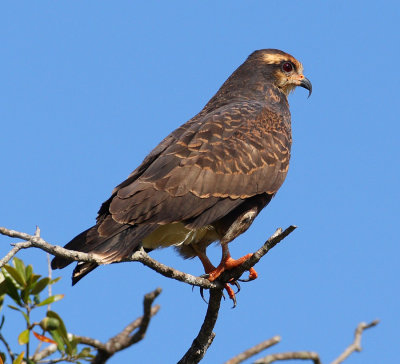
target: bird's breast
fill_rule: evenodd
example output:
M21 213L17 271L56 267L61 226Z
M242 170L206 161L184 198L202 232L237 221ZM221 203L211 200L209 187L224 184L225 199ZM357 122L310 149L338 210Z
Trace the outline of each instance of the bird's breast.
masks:
M142 240L142 246L146 249L155 249L163 247L195 244L206 241L210 243L218 239L218 236L213 226L210 225L196 229L188 229L184 224L179 222L180 223L173 223L161 225Z

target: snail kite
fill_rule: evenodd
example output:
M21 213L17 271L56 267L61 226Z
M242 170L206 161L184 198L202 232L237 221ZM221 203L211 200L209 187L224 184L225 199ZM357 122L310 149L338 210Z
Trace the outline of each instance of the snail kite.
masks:
M227 80L200 112L165 138L124 181L114 189L110 198L103 203L98 213L96 225L79 234L64 247L69 249L93 254L106 263L118 262L130 256L141 247L150 250L162 247L174 246L184 258L199 257L210 280L215 280L224 270L233 268L249 258L251 254L236 260L231 258L227 244L247 230L257 215L270 201L282 184L288 171L291 145L291 120L287 96L298 85L312 91L311 81L304 77L302 64L289 54L275 49L266 49L253 52L247 59ZM215 268L206 256L206 249L213 241L219 241L222 247L222 258L220 264ZM79 262L74 270L72 279L74 284L98 265L91 263ZM72 262L66 258L55 257L52 262L52 268L63 268ZM255 278L258 274L251 268L250 278ZM234 291L226 285L231 299Z

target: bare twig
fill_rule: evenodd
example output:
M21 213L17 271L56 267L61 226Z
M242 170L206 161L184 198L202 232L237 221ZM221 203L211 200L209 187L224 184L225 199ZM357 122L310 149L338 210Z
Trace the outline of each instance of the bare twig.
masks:
M238 364L257 354L266 349L271 347L271 346L275 345L281 341L281 337L280 336L276 336L264 341L248 349L232 358L226 362L224 363L227 364Z
M11 361L12 362L13 362L15 358L15 354L12 352L11 348L6 340L0 332L0 340L5 346L10 357Z
M35 362L42 362L43 359L51 355L57 351L57 345L55 344L51 344L42 350L36 353L36 351L34 354L32 358L31 359ZM72 339L72 335L69 334L68 338Z
M285 360L312 360L316 364L321 364L321 362L318 354L314 352L304 351L300 351L298 352L290 352L271 354L263 358L256 361L255 364L268 364L272 363L276 361ZM355 351L361 351L361 339L363 331L369 328L376 326L379 322L379 320L375 320L368 324L363 322L358 325L355 332L354 342L346 348L344 352L330 364L338 364L342 363Z
M379 322L379 320L375 320L368 324L364 322L361 322L357 327L355 331L353 343L347 347L343 353L336 359L330 364L340 364L346 359L355 351L356 351L360 352L362 349L361 344L361 340L363 331L369 328L376 326Z
M0 268L2 267L10 261L20 250L28 248L32 246L33 245L29 242L22 242L14 245L14 249L13 247L0 261ZM1 230L0 233L2 233Z
M209 302L207 312L203 323L199 332L197 336L194 340L190 348L178 363L179 364L194 364L199 362L204 356L207 350L211 344L216 334L212 331L215 325L217 319L221 301L222 295L222 289L210 289L210 295Z
M273 361L288 360L311 360L316 364L321 364L320 358L319 358L318 354L314 352L304 351L301 351L297 352L291 352L272 354L268 355L265 357L256 361L255 360L255 364L269 364L275 362Z
M113 355L117 352L122 350L134 344L143 339L146 333L151 317L157 313L160 307L158 306L151 307L154 300L161 292L161 288L157 288L156 290L145 295L143 303L144 312L143 316L137 319L130 324L122 331L118 334L110 339L108 342L103 345L99 346L97 341L92 340L90 341L86 340L85 343L98 349L97 356L93 359L92 364L103 364ZM131 335L135 329L139 329L135 334Z

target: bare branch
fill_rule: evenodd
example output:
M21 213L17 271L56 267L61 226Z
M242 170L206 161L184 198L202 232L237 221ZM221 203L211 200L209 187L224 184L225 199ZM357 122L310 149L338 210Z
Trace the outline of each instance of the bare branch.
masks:
M41 249L55 256L63 257L74 261L78 261L95 263L102 266L104 263L102 259L92 254L84 253L63 248L59 246L50 244L43 239L36 235L31 235L1 227L0 228L0 234L15 238L19 238L27 242L16 243L14 247L0 262L0 267L4 266L19 250L34 247ZM167 277L192 285L200 286L206 289L215 288L220 288L223 286L218 282L211 282L207 279L181 272L173 268L163 264L150 257L142 248L124 261L138 261L159 273Z
M100 341L99 340L84 336L74 335L72 335L71 340L72 338L76 340L81 344L87 345L99 350L107 350L106 344L105 344Z
M291 352L272 354L268 355L265 357L256 361L255 360L255 364L269 364L275 362L273 361L288 360L311 360L316 364L321 364L320 358L319 358L318 354L314 352L304 351L301 351L297 352Z
M30 247L33 246L29 243L31 242L22 242L14 245L14 248L13 248L7 253L5 257L0 260L0 268L2 267L10 261L21 249L25 249Z
M178 363L179 364L194 364L199 362L204 356L207 350L211 344L216 334L212 331L214 327L217 320L222 296L222 289L211 289L208 307L204 321L199 332L197 336L194 340L190 348Z
M28 234L0 227L0 234L15 238L19 238L25 240L26 242L17 243L13 249L0 262L0 267L6 264L19 250L34 247L39 248L53 255L63 257L74 261L89 262L104 265L102 259L92 254L84 253L63 248L62 247L50 244L41 238L37 233L33 236ZM207 289L216 288L224 288L220 282L210 282L207 278L197 277L177 270L161 263L152 258L142 249L141 249L128 258L123 261L138 261L166 277ZM242 275L244 271L255 265L265 254L294 230L296 226L290 226L284 232L279 228L252 257L241 266L226 272L221 276L221 281L227 281L233 277L238 277Z
M157 288L156 290L145 295L143 303L144 312L143 316L137 319L130 324L122 331L118 334L110 339L106 344L99 345L97 340L87 340L87 338L81 338L81 340L85 340L85 344L90 345L98 349L97 356L93 359L92 364L103 364L113 355L117 352L122 350L134 344L143 339L146 333L151 317L155 315L161 307L157 306L151 307L154 300L161 292L161 288ZM133 335L131 335L135 328L139 330Z
M336 359L330 364L340 364L346 359L355 351L356 351L360 352L362 349L361 344L361 340L363 331L369 328L376 326L379 322L379 320L375 320L368 324L364 322L361 322L357 327L355 331L354 338L354 342L346 348L344 352Z
M36 353L36 351L31 359L35 362L38 362L47 357L51 355L57 351L57 345L55 344L51 344L44 349ZM72 340L72 335L68 338L71 338ZM70 334L68 335L70 336Z
M224 286L218 282L211 282L205 278L194 276L190 274L179 271L173 268L163 264L152 258L142 249L138 250L129 258L123 261L137 261L141 263L164 276L170 278L192 285L201 287L206 289L217 288L221 288Z
M227 361L225 364L238 364L257 354L266 349L271 347L271 346L275 345L281 341L281 337L279 336L275 336L270 339L264 341L248 349Z
M81 344L90 346L97 350L97 354L92 363L100 364L104 363L113 355L117 352L122 350L134 344L143 339L147 330L150 320L159 310L161 306L157 305L152 307L152 304L156 298L161 292L161 288L157 288L156 290L145 295L143 303L144 311L144 315L136 319L115 336L110 339L105 343L103 343L98 340L88 337L68 334L69 339L75 339ZM36 353L32 359L36 362L45 362L42 360L57 351L57 345L53 344L38 353ZM131 335L135 329L139 329L135 334ZM63 356L59 361L66 360ZM52 363L56 361L48 361Z

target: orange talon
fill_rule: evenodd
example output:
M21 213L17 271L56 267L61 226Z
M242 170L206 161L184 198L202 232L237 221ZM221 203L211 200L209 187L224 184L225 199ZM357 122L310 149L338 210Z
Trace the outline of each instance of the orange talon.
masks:
M248 279L251 280L253 280L257 278L258 277L258 273L256 271L252 266L249 270L249 275Z
M235 268L239 266L249 259L252 255L254 254L250 253L236 260L231 257L228 249L227 244L223 244L222 247L223 252L221 261L219 265L215 268L210 261L205 253L205 252L196 249L196 252L203 265L204 269L208 276L208 280L212 282L219 278L219 277L225 270L229 270ZM233 300L233 308L236 307L236 296L234 291L230 285L236 285L239 292L240 288L237 281L231 280L230 283L224 283L224 288L228 294L229 298ZM254 268L249 268L249 275L248 279L242 281L247 281L256 279L258 275ZM201 294L204 300L204 298L201 290Z
M221 261L217 268L209 272L206 272L209 274L209 278L208 278L211 282L216 280L225 270L229 270L235 268L239 266L249 259L249 258L254 254L250 253L238 259L233 259L230 255ZM256 276L253 279L257 278L257 274L255 270L252 268L250 270L250 275Z
M233 302L233 307L231 308L235 308L237 304L236 297L236 296L233 290L227 282L225 285L224 283L224 288L227 292L229 297Z

